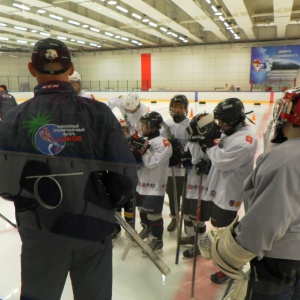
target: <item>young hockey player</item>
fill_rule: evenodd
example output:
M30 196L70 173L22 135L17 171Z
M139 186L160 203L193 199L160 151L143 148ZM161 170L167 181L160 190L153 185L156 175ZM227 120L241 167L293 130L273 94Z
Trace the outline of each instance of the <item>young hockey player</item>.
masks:
M113 109L116 107L119 109L122 115L125 120L129 121L130 125L130 135L133 135L137 130L139 136L143 136L140 127L140 120L141 116L147 113L147 106L140 102L139 94L135 93L129 93L124 100L123 96L119 96L113 97L109 99L108 100L106 104L111 108L109 109Z
M186 129L189 122L189 119L186 117L188 112L188 100L185 95L177 94L171 99L169 107L169 112L172 118L165 121L166 125L169 127L172 137L181 145L182 153L187 141L187 133ZM169 168L169 174L166 192L169 198L170 212L171 221L167 228L167 232L171 232L175 231L177 225L176 216L176 211L180 206L180 198L182 193L184 178L184 173L185 171L182 165L179 157L178 163L174 165ZM175 200L172 172L176 173L175 174L177 196ZM162 135L169 139L172 138L167 135L166 130L162 130ZM175 209L175 202L177 206Z
M229 98L220 102L213 111L215 120L217 120L222 132L218 145L215 145L214 138L207 138L205 143L200 143L211 161L212 165L206 180L201 200L209 205L210 214L207 220L203 219L202 221L207 221L210 219L212 225L218 228L227 226L234 220L243 201L243 183L247 176L252 172L254 164L254 159L257 148L257 139L254 134L251 126L247 125L244 107L242 101L236 98ZM222 272L218 272L210 276L211 282L215 284L221 284L226 282L230 278Z
M190 244L193 246L183 252L183 259L192 259L196 250L196 256L201 254L198 246L194 249L195 235L198 234L198 242L201 236L203 236L206 231L206 226L204 220L206 220L207 206L205 201L201 202L200 224L197 226L197 211L199 196L202 190L202 186L204 186L207 175L210 169L211 163L206 153L203 152L199 143L199 142L203 142L203 137L208 135L208 131L215 138L219 138L221 134L219 127L215 124L213 114L202 113L204 114L199 114L194 117L189 124L187 129L189 142L187 144L182 159L182 164L186 167L188 172L185 199L182 205L182 211L185 228L186 237L182 237L180 241L180 245L186 245ZM200 183L200 174L202 174L202 178Z
M81 75L76 71L75 70L71 76L69 76L69 79L72 85L74 90L75 90L77 96L85 97L86 98L95 99L95 96L89 92L87 92L81 89L82 82L81 77Z
M131 147L139 164L137 192L137 206L139 207L140 213L141 224L143 228L139 234L142 239L146 239L151 235L152 238L148 245L157 254L162 253L163 243L163 223L162 212L166 187L168 175L168 166L169 160L172 154L172 147L169 141L161 136L160 135L160 130L163 119L159 113L155 112L151 112L141 116L141 130L145 139L131 140ZM143 253L143 257L147 257L147 255ZM142 147L138 146L142 143Z
M131 198L125 203L124 208L124 217L126 221L129 225L133 226L133 197L129 197ZM130 136L129 135L129 122L125 120L121 119L120 118L119 122L121 126L124 136L127 141L129 141ZM113 234L112 235L112 241L114 242L120 237L121 233L121 226L116 222ZM118 209L118 211L121 215L122 210L123 209Z
M234 278L245 276L240 272L245 264L250 261L250 277L247 290L246 300L293 300L300 299L300 227L299 198L300 156L299 148L300 144L300 91L289 90L281 101L282 105L274 121L281 124L284 135L288 139L270 151L263 154L256 167L244 183L244 194L245 214L239 223L235 222L225 229L213 242L212 260L220 266L222 265L222 270Z

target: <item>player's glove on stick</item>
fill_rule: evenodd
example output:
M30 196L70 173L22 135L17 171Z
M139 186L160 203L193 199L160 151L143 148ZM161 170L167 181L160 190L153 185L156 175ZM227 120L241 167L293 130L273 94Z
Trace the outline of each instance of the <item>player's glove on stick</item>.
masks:
M221 135L221 131L219 126L214 122L211 122L209 125L205 126L205 131L201 132L201 137L200 135L199 143L203 151L206 152L206 149L211 147L215 146L216 143L215 140L219 139Z
M192 157L190 151L188 150L186 151L184 151L181 157L181 161L182 165L186 168L190 166L191 166Z
M198 175L202 174L206 174L206 175L208 174L212 164L210 160L207 160L201 159L201 161L196 164L196 174Z

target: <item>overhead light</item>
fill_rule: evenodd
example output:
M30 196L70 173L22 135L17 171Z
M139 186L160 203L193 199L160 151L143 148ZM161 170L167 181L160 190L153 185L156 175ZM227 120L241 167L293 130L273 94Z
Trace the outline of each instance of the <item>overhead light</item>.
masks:
M100 30L96 28L92 27L90 27L90 30L96 32L100 32Z
M0 37L0 40L6 40L6 41L10 39L4 37Z
M98 45L94 43L89 43L89 45L97 47Z
M209 5L211 2L210 0L206 0L206 1Z
M154 22L149 22L149 25L155 27L157 27L157 24L153 23Z
M85 44L85 42L80 40L77 40L77 43L81 44Z
M49 13L49 17L50 17L57 20L62 21L63 19L63 18L56 15L50 14Z
M146 22L144 23L149 22L149 19L145 18L141 21L144 22Z
M130 41L135 44L138 44L139 42L135 40Z
M220 16L224 14L221 12L216 12L215 14L216 16Z
M178 38L181 40L185 40L185 38L181 37Z
M225 21L224 20L223 16L219 16L219 18L221 21Z
M48 36L51 36L49 33L41 32L40 31L40 35L46 36L50 37Z
M75 42L75 39L70 39L71 42Z
M102 46L101 45L97 45L97 48L101 48Z
M128 10L120 6L116 6L117 9L126 13L128 12Z
M114 37L118 39L122 37L120 35L116 35L116 36Z
M138 43L139 46L143 45L141 44L143 43Z
M111 0L107 2L109 5L114 5L118 2L117 1L113 1Z
M103 34L113 37L114 35L112 33L106 32Z
M33 33L37 33L37 30L33 29L30 31Z
M230 32L234 34L235 33L233 29L230 29Z
M18 26L14 26L14 28L18 30L27 31L27 28Z
M213 5L210 7L216 12L217 12L217 8Z
M6 27L7 25L8 24L2 23L0 23L0 26Z
M42 14L47 12L46 11L42 9L37 10L37 14L38 13Z
M12 6L19 8L23 10L25 10L29 11L30 9L30 8L22 4L13 3Z
M177 37L178 37L178 35L174 33L172 33L172 36Z
M126 41L130 40L129 39L125 37L121 37L122 40Z
M81 26L84 28L88 28L90 26L86 24L85 24Z
M68 23L79 26L81 24L79 22L71 20L68 20Z
M57 38L63 40L67 40L67 38L62 36L57 36Z
M132 16L138 19L142 19L142 17L137 14L133 13L132 12Z
M229 24L226 22L224 22L224 25L227 27L229 27Z
M239 36L235 36L235 39L240 39L240 37Z
M165 28L163 27L160 27L160 31L161 30L165 32L169 31Z
M23 40L17 40L18 43L27 44L27 41Z
M172 35L172 32L170 31L167 32L168 35Z
M230 26L225 29L230 30L234 29L232 28L234 27L230 27Z

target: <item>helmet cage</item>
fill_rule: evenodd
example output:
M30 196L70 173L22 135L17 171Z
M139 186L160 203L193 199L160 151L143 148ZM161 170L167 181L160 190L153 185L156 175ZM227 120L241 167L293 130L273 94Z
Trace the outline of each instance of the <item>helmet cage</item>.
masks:
M173 105L176 104L184 104L185 108L185 111L184 116L187 116L188 112L188 105L189 103L187 97L185 95L177 94L171 100L169 107L169 112L172 117L175 115L173 108Z

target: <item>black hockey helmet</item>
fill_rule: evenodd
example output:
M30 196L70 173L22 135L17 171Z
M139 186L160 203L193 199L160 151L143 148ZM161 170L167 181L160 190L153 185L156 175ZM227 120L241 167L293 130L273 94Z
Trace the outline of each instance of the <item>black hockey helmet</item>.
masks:
M157 112L153 111L151 112L150 112L141 116L140 121L141 122L145 122L147 125L148 129L151 129L151 132L158 131L161 127L163 120L162 115Z
M237 98L227 98L219 103L215 108L213 112L214 114L214 118L220 120L229 126L235 126L245 120L246 116L244 106L241 100Z
M188 100L186 96L181 94L177 94L171 99L169 107L169 112L172 117L173 117L174 121L179 123L180 122L187 116L188 110L188 104L189 104ZM175 111L174 113L173 105L177 103L181 103L184 104L185 109L185 113L182 115L176 115Z

